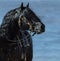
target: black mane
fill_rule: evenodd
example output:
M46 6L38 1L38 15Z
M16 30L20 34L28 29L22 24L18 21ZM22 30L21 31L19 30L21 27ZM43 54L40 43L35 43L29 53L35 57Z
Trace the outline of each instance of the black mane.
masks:
M10 34L14 32L15 31L14 35L15 34L16 34L17 29L18 25L16 20L18 20L18 14L21 14L17 12L20 10L20 7L18 8L13 9L6 13L6 15L4 16L0 29L1 27L0 32L0 34L3 36L5 36L10 33ZM8 30L13 29L14 27L15 29L9 32Z

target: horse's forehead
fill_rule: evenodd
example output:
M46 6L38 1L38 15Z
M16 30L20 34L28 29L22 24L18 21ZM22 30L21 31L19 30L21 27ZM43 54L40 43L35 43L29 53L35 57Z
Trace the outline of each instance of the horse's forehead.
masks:
M22 11L27 12L31 11L31 9L30 8L26 8Z
M24 9L23 13L27 13L28 11L28 9Z

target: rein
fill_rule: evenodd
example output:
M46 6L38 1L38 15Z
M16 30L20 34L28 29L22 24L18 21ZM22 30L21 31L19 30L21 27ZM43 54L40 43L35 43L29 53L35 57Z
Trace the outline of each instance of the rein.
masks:
M21 42L23 42L23 45L26 46L26 44L30 43L27 41L31 38L28 37L31 35L28 35L26 36L23 31L20 31L23 37L24 38L20 39L18 34L16 37L16 41L15 39L14 41L9 39L7 35L6 38L9 42L14 43L18 43L22 46ZM20 36L21 36L21 35L20 34Z

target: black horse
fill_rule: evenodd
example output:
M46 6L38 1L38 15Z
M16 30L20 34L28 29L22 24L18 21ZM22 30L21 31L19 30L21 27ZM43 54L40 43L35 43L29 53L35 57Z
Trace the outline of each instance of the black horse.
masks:
M32 32L34 32L35 35L36 33L39 34L44 32L45 31L45 27L43 23L41 21L36 15L29 7L29 2L26 7L23 6L23 2L21 5L21 6L10 11L4 16L3 21L0 28L0 61L32 61L33 55L33 48L31 35L29 34L28 30Z

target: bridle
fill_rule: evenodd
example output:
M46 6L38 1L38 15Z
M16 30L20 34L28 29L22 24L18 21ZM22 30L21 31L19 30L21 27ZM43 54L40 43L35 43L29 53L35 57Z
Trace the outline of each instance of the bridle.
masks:
M30 21L30 19L28 20L25 18L23 14L19 16L19 18L18 22L19 26L21 26L21 22L25 21L24 22L26 23L29 25L29 29L32 30L33 30L32 26L34 26L35 22L33 20L29 23L30 22L27 23L28 22L26 21ZM31 35L33 36L37 33L35 32ZM27 17L27 16L26 15L26 17ZM30 33L31 33L31 32L30 31Z

